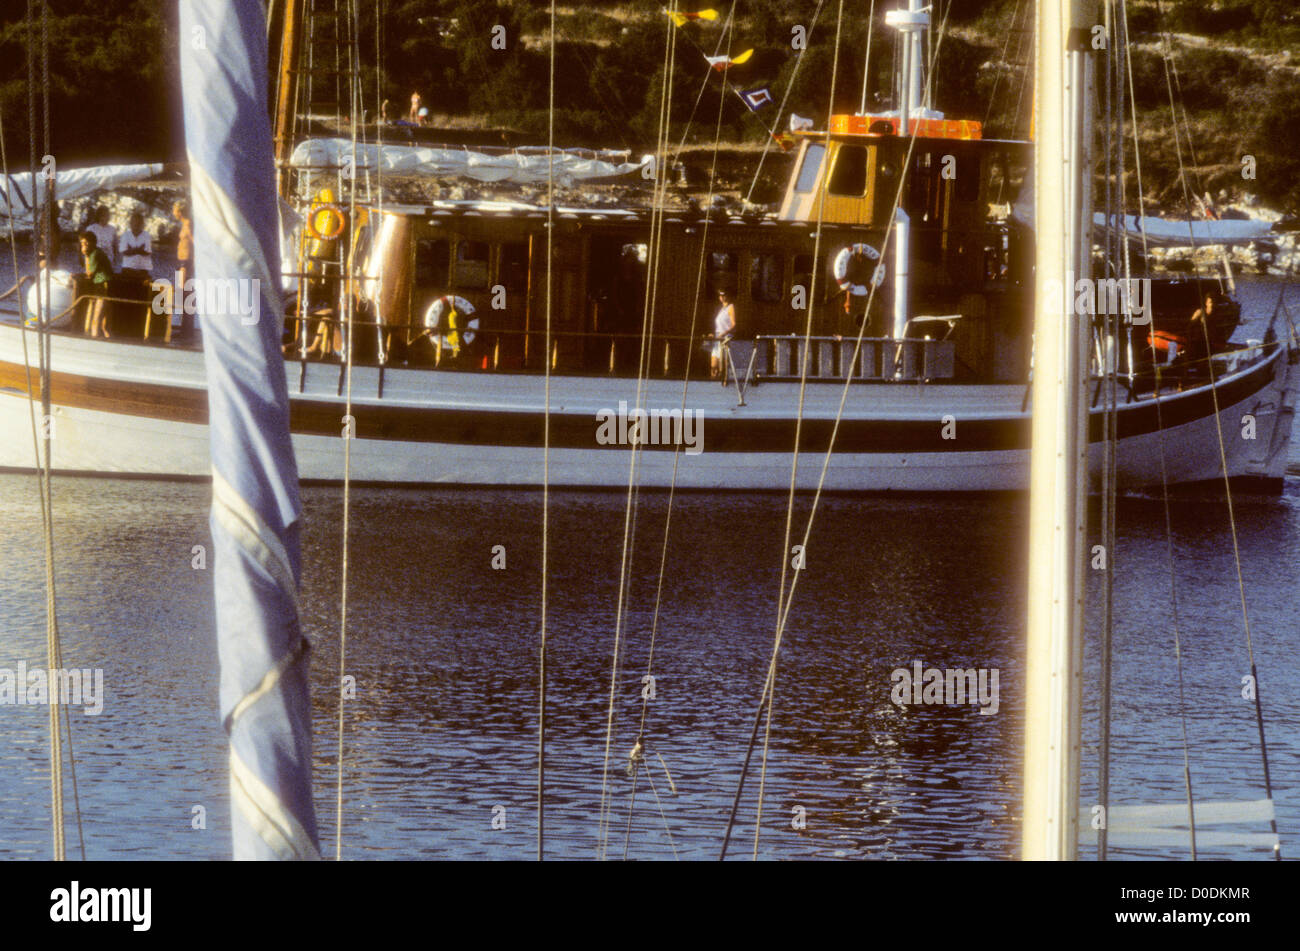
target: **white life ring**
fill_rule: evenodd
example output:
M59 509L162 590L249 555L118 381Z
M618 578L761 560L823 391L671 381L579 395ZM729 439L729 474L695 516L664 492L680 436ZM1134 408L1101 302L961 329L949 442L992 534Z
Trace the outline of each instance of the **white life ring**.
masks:
M867 296L870 290L866 285L850 280L848 274L851 265L857 261L880 262L881 253L873 247L862 242L841 249L833 262L833 274L841 290L857 297ZM877 263L871 278L871 286L879 288L885 276L883 263Z
M467 347L472 344L479 328L479 319L474 315L475 309L469 301L457 296L444 296L436 299L427 310L424 317L424 326L443 346L451 349L454 355L459 354L462 347Z
M72 306L74 298L74 288L72 275L66 270L56 269L49 272L49 289L48 314L51 320L51 327L56 328L71 322L73 316L67 313L60 322L59 317ZM26 296L24 317L29 325L36 323L39 309L37 281L43 286L40 294L44 297L44 284L46 271L41 270L36 277L36 281L29 288Z

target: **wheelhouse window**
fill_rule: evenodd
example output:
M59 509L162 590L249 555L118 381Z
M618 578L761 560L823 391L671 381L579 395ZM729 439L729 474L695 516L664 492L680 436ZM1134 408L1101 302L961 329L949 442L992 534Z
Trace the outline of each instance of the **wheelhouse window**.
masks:
M509 292L526 292L528 281L528 247L526 243L513 242L502 244L498 280Z
M816 182L825 152L825 146L820 144L812 144L806 149L795 187L797 193L806 193L812 190Z
M802 286L806 295L812 294L812 282L814 267L814 260L812 255L806 254L795 255L793 262L793 286Z
M706 283L702 290L707 299L714 297L722 290L727 290L734 294L738 288L737 281L739 266L738 254L732 252L710 252L707 259L708 274Z
M455 283L457 289L466 290L480 290L488 287L488 278L490 246L485 242L462 240L457 244Z
M756 253L751 257L750 276L750 296L753 301L764 303L775 303L781 301L783 296L784 256L778 253Z
M868 152L866 146L842 145L838 149L828 188L829 192L834 195L850 197L862 197L866 191L867 175L867 160Z
M955 189L957 199L964 202L972 202L978 198L980 181L980 160L979 156L970 152L965 152L957 155Z
M425 239L417 239L415 246L415 283L417 287L434 289L440 293L444 292L448 286L450 257L450 242L445 239Z

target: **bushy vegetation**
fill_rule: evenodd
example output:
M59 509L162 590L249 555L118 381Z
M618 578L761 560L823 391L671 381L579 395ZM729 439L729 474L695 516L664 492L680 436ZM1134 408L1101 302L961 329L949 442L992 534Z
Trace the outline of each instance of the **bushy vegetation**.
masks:
M751 113L704 63L703 54L714 54L722 23L694 24L673 31L656 0L590 0L557 8L553 132L562 144L650 149L657 139L662 91L671 84L671 140L741 142L763 142L777 110ZM392 115L404 115L412 91L418 91L433 115L544 138L550 122L550 0L378 0L360 4L362 77L368 109L387 97ZM173 0L68 0L50 7L51 122L55 154L65 161L183 158ZM1246 151L1258 156L1261 177L1244 188L1292 209L1300 206L1300 171L1293 143L1300 140L1300 84L1297 74L1213 45L1179 55L1180 105L1193 123L1198 164L1234 166ZM835 4L815 0L753 0L737 5L732 54L753 46L754 58L727 74L738 89L766 87L792 111L821 121L829 111L854 111L861 103L868 26L860 4L843 22L838 63L834 63ZM1028 26L1023 0L953 0L936 76L935 105L952 115L989 120L989 135L1025 134L1029 97L1020 68L996 69L989 63L1028 47L1013 27ZM1165 66L1152 47L1161 31L1202 33L1260 50L1274 50L1300 33L1294 0L1129 0L1133 38L1145 46L1133 58L1141 124L1170 122ZM25 167L28 149L25 6L11 2L0 25L0 117L11 166ZM867 103L889 107L895 38L881 26L873 37ZM1178 167L1171 134L1151 138L1150 173L1169 176ZM807 26L808 49L800 64L791 43L793 25ZM675 68L665 76L665 42L675 40ZM504 48L494 48L491 39L503 27ZM711 2L725 17L728 4Z

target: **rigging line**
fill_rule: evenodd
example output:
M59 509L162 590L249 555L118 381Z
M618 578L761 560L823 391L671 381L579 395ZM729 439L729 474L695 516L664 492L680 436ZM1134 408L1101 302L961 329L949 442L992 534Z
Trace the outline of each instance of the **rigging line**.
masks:
M680 158L704 92L708 87L712 71L711 67L706 69L695 100L686 122L680 142L675 150L671 161L674 163ZM732 21L735 6L734 0L723 23L713 54L718 55L725 39L730 50ZM703 49L688 32L683 29L680 31L702 56L708 57ZM665 73L665 82L671 81L671 73ZM670 16L669 20L670 28L676 31ZM674 32L672 41L675 45L676 32ZM669 5L676 10L676 2ZM724 95L719 97L726 99Z
M1189 846L1192 859L1197 857L1194 797L1190 766L1190 748L1183 688L1184 677L1181 644L1181 627L1178 607L1173 535L1165 449L1165 430L1162 417L1160 368L1154 351L1154 315L1148 337L1155 372L1153 396L1157 419L1158 444L1160 453L1163 507L1166 525L1167 554L1170 576L1171 605L1174 634L1176 669L1179 682L1179 712L1183 746L1183 773L1189 820ZM1117 24L1123 35L1123 42L1117 46L1122 63L1117 68L1127 71L1129 99L1133 130L1136 183L1140 217L1145 214L1145 192L1141 170L1140 149L1137 128L1137 109L1128 39L1126 1L1119 0L1120 9ZM1120 126L1118 139L1120 150L1120 182L1121 204L1126 204L1126 185L1123 174L1122 150L1123 140L1123 98L1121 94L1119 105ZM1122 243L1124 251L1124 272L1126 280L1131 280L1132 270L1128 252L1129 240L1124 228ZM1147 258L1146 233L1143 229L1143 259Z
M1105 428L1101 528L1103 551L1106 557L1105 570L1102 576L1104 613L1100 645L1098 800L1104 816L1109 809L1112 684L1113 595L1113 565L1116 553L1114 539L1114 508L1116 503L1115 462L1117 442L1111 434L1117 407L1116 377L1118 370L1116 351L1118 344L1118 315L1110 314L1107 307L1103 322L1102 360L1099 369L1105 383L1104 424ZM1116 55L1114 43L1108 41L1108 55L1103 59L1104 69L1105 120L1102 124L1105 192L1104 208L1108 221L1114 212L1114 192L1112 180L1113 129L1115 118L1113 61ZM1108 827L1104 822L1098 832L1097 859L1105 862L1108 849ZM1114 35L1113 4L1107 0L1103 12L1105 31L1108 38ZM1107 228L1104 233L1107 276L1114 273L1110 256L1114 246Z
M787 102L794 88L797 77L824 5L825 0L818 0L807 34L808 42L799 50L791 75L776 113L777 119L773 128L780 128L780 118L784 113ZM775 134L769 134L764 144L764 149L760 154L753 178L745 197L745 203L749 203L760 176L766 158L775 142Z
M556 0L551 0L549 13L548 136L547 163L547 197L544 366L544 419L541 571L537 779L537 861L544 860L544 812L547 679L549 517L549 477L551 382L553 240L555 219L554 132L556 41Z
M38 476L38 493L43 537L48 533L51 537L47 554L47 585L53 585L52 521L41 478L43 472L41 451L37 432L33 380L26 322L22 317L23 303L19 295L19 327L27 389L29 417L35 471ZM3 116L0 116L0 167L9 186L5 191L6 215L13 272L16 278L19 272L12 200L14 185L9 172L3 125ZM86 860L83 828L75 766L75 755L69 711L64 705L63 722L67 737L69 755L68 760L73 793L79 848L82 861ZM47 280L44 288L47 292L43 298L40 278L33 282L37 290L37 320L48 317L49 300ZM56 638L56 656L55 668L62 669L61 646ZM33 235L39 240L37 229L39 217L33 209ZM36 205L36 179L32 177L33 205ZM54 620L57 625L57 614Z
M782 609L787 596L785 585L789 567L788 559L793 522L793 510L796 493L799 452L806 395L806 385L811 353L811 333L815 309L817 279L821 269L817 266L823 233L825 200L828 189L823 188L819 197L818 216L812 257L814 270L811 280L800 367L800 382L784 534L781 552L781 572L778 590L777 617L775 642L764 688L767 705L766 725L764 735L763 774L760 781L755 823L755 840L753 856L757 860L758 840L762 814L766 759L773 707L777 656L782 629ZM834 108L842 30L843 0L839 0L833 50L825 143L829 153L830 133L829 116Z
M677 852L670 827L660 798L652 778L652 769L646 767L646 778L656 802L675 860L681 860Z
M765 722L752 858L756 861L761 833L761 822L774 702L775 682L779 647L784 634L798 578L796 571L783 598L778 601L778 620L767 690L767 711ZM842 394L826 457L823 465L802 541L803 551L807 548L816 511L848 390L847 384ZM934 83L939 48L946 33L946 24L951 3L946 6L940 27L938 40L930 50L923 101L930 101ZM792 473L791 494L787 511L787 530L782 560L784 582L786 559L790 551L789 536L792 518L794 485ZM802 417L804 387L811 346L806 334L801 380L800 413ZM842 0L836 35L831 84L833 101L842 14ZM905 174L900 179L900 187L891 216L891 229L902 197L902 180ZM909 168L916 137L910 134L907 161ZM910 132L910 116L900 116L901 128ZM864 313L858 336L859 342L863 338L868 321ZM795 455L797 464L798 446L797 424ZM821 223L819 210L818 241L820 237ZM869 296L866 313L870 312L871 297ZM811 331L811 311L807 330ZM900 81L906 82L908 78L900 76ZM814 263L818 253L815 246ZM846 385L852 378L846 377Z
M1022 0L1016 0L1002 49L999 57L992 87L990 92L983 125L987 126L996 102L997 93L1002 77L1002 71L1001 67L1006 66L1009 70L1010 66L1006 57L1012 37L1016 33L1015 26L1020 12ZM865 83L864 85L864 104L865 102ZM1018 42L1018 55L1019 53L1019 40Z
M1031 38L1033 31L1028 28L1031 5L1027 5L1020 38L1017 48L1017 60L1021 59L1024 55L1033 56L1035 52L1035 46ZM1030 85L1027 69L1018 88L1016 104L1011 114L1009 135L1013 138L1019 126L1021 111L1026 87Z
M1240 553L1239 536L1232 493L1232 488L1226 458L1226 451L1216 377L1212 358L1208 356L1206 360L1210 391L1214 408L1220 463L1224 478L1225 496L1233 548L1233 556L1251 678L1254 689L1256 721L1259 737L1266 798L1272 799L1271 773L1268 758L1258 674L1253 649L1253 642ZM1213 353L1209 333L1208 314L1201 322L1207 354ZM1191 203L1187 184L1184 177L1183 188L1187 213L1191 214ZM1274 859L1281 861L1280 842L1275 838ZM1270 819L1271 830L1276 835L1278 831L1276 817ZM1181 152L1179 152L1180 178L1183 174Z
M351 444L356 435L356 426L352 411L354 320L353 293L347 261L353 241L348 241L349 249L340 245L340 254L344 261L344 276L340 283L343 292L347 328L344 357L345 363L344 470L341 557L338 711L337 727L336 824L335 859L341 861L343 810L343 763L345 728L346 666L350 513ZM357 100L360 82L354 79L357 65L353 58L356 39L356 8L352 0L344 0L348 18L349 98L351 150L351 168L355 171L357 164ZM356 220L356 190L354 179L348 189L349 203L349 226L354 228Z
M1225 497L1233 546L1233 556L1251 678L1254 688L1256 720L1259 737L1266 795L1272 800L1272 788L1260 693L1240 551L1239 533L1236 521L1231 481L1228 471L1222 421L1209 331L1209 314L1201 321L1207 355L1206 363L1215 415L1216 429L1220 461L1224 479ZM1193 211L1191 196L1177 131L1177 113L1166 57L1166 82L1175 129L1175 142L1186 213L1190 219ZM1274 860L1281 860L1280 843L1275 837ZM1270 822L1272 833L1277 834L1276 816ZM1196 247L1194 235L1189 235L1194 251Z
M1101 677L1099 726L1100 740L1097 755L1097 793L1102 815L1108 815L1110 807L1110 710L1112 706L1112 648L1114 623L1115 504L1118 500L1115 485L1115 453L1118 447L1118 378L1119 316L1110 312L1114 308L1107 308L1102 323L1102 347L1100 371L1105 387L1104 419L1105 424L1104 457L1102 461L1101 522L1101 545L1106 557L1106 568L1101 577L1104 618L1102 622L1100 658ZM1105 67L1105 121L1102 125L1103 150L1105 161L1105 212L1108 219L1115 211L1115 194L1112 180L1115 118L1114 77L1115 43L1108 43L1108 53L1102 62ZM1105 821L1097 832L1097 860L1105 862L1109 844ZM1107 0L1104 11L1106 35L1114 36L1114 3ZM1114 274L1112 256L1114 244L1107 228L1105 234L1106 273Z
M859 114L865 115L867 111L867 100L870 72L872 39L874 30L874 18L875 0L871 0L866 25L866 44L863 72L863 81Z
M598 825L598 857L603 860L606 852L610 817L608 774L622 642L623 624L627 601L629 566L639 445L630 445L628 495L625 510L615 623L615 628L602 776L602 784ZM648 372L649 339L654 317L661 257L661 243L667 174L665 169L657 168L655 198L652 208L650 244L648 250L648 288L643 312L635 405L639 409L643 400L645 376ZM666 29L665 66L657 134L657 154L666 155L671 107L671 78L676 48L673 21L669 16ZM676 0L672 0L670 10L676 10Z
M37 108L36 21L34 0L27 0L27 47L30 167L33 210L33 237L45 256L46 268L36 280L38 329L37 343L43 423L42 456L37 460L42 498L42 524L46 566L47 662L53 669L57 652L57 622L55 613L50 468L49 318L51 248L50 244L49 207L50 192L48 187L38 196L37 154ZM50 704L49 719L51 783L52 844L54 860L61 861L66 858L64 835L61 735L56 704ZM44 110L43 145L45 154L49 153L48 94L48 30L42 32L42 86ZM47 24L47 10L43 8L43 25Z
M793 508L797 478L798 453L802 427L812 321L817 299L816 292L820 268L818 264L823 231L826 189L822 188L819 196L809 293L801 368L801 375L788 500L781 555L781 572L778 590L777 627L773 648L740 777L725 831L719 861L725 858L763 712L763 706L774 686L775 664L781 636L780 620L788 566L787 557L792 526ZM839 0L837 15L828 110L828 114L833 111L842 25L843 0ZM830 140L830 124L828 119L823 141L828 147ZM761 820L761 798L758 815Z
M674 445L673 467L668 494L660 554L660 561L651 621L651 630L646 669L647 678L652 676L655 647L661 610L673 507L682 446L678 443ZM707 213L703 222L690 323L687 338L689 348L685 364L680 408L685 415L690 376L690 368L698 319L712 215ZM719 97L711 164L705 207L711 210L720 146L720 137L725 98ZM624 849L624 861L628 856L632 818L635 805L637 770L640 764L634 764L633 779ZM641 712L636 743L642 746L648 716L649 696L643 691Z
M750 740L725 834L720 860L724 858L749 766L763 709L774 672L775 661L798 579L797 572L791 583L790 590L785 599L785 610L778 622L777 635L774 642L773 663L769 670L769 680L756 713ZM841 395L810 511L803 538L805 548L809 539L818 504L820 499L847 397L852 381L846 378ZM910 135L908 147L886 230L885 244L894 231L899 207L907 184L917 137ZM868 322L864 320L860 325L852 360L856 361L859 357ZM946 16L931 63L937 58L945 31ZM873 284L868 293L866 308L869 313L877 289ZM783 552L783 570L785 565Z
M789 590L786 594L780 612L769 677L769 688L767 692L767 711L760 774L757 815L754 838L753 859L757 861L759 840L761 833L761 820L774 700L777 654L786 626L798 577L797 571L791 580ZM810 539L812 527L838 429L851 380L846 376L846 385L842 393L826 456L823 463L804 534L802 544L805 552ZM930 50L923 101L931 101L936 74L939 49L946 34L946 23L951 7L951 2L946 7L940 26L938 38ZM905 176L900 176L900 187L891 216L890 226L893 227L898 207L902 199L902 180ZM915 135L909 135L907 161L909 168L916 139ZM864 315L858 336L859 345L863 338L868 321ZM805 380L810 347L805 337L804 367ZM786 556L790 552L788 530L783 555L783 570ZM909 116L900 116L903 127L910 129ZM837 19L836 52L838 57L839 31ZM833 96L835 70L833 65L832 76L832 92ZM869 295L867 308L869 314L872 299ZM793 495L788 516L792 511ZM906 81L906 77L900 77L901 81ZM802 413L802 392L800 412Z

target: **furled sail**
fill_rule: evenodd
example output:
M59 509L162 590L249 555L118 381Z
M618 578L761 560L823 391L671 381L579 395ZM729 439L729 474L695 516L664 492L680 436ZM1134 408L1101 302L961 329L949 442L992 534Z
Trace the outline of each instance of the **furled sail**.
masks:
M132 164L128 165L113 165L55 171L55 196L60 201L80 197L121 184L148 179L163 173L163 164ZM36 202L33 197L31 173L0 175L0 220L5 223L6 231L10 224L15 231L30 231L33 226L33 216ZM44 184L43 173L37 173L38 184ZM12 222L7 220L12 214Z
M469 177L480 181L531 184L546 182L553 155L555 179L564 183L622 178L652 167L654 156L645 156L640 162L631 162L626 152L524 148L503 152L487 152L464 149L385 144L381 146L357 144L355 162L358 175L375 169L385 174ZM290 164L296 168L324 170L347 166L353 159L353 142L340 138L311 138L298 143L291 156Z
M1149 216L1141 217L1126 214L1120 221L1097 212L1094 216L1094 230L1110 230L1157 247L1198 247L1210 245L1226 245L1247 244L1272 237L1272 224L1266 221L1248 220L1168 220Z
M220 673L220 703L230 744L233 850L235 859L319 859L318 835L311 793L311 730L306 642L301 634L298 605L300 505L296 465L290 441L287 385L280 353L281 303L277 201L266 96L266 21L261 0L182 0L180 5L181 71L187 151L191 170L196 280L253 289L253 308L227 306L224 312L201 312L208 383L213 484L211 523Z
M1124 215L1120 220L1097 211L1093 217L1094 236L1107 230L1153 247L1200 247L1212 245L1232 246L1277 237L1270 222L1257 220L1207 220L1165 219L1149 216ZM1010 212L1012 219L1029 229L1034 227L1035 205L1034 178L1031 170L1027 175Z

